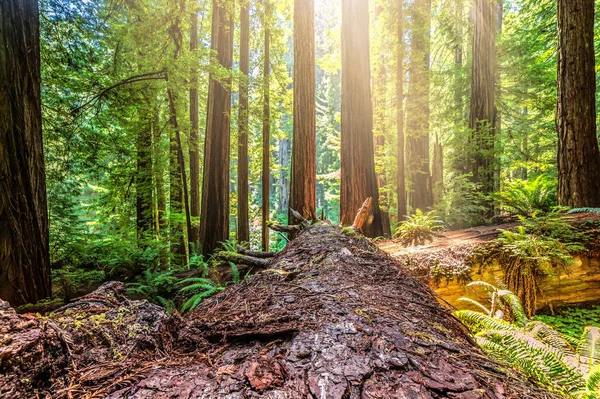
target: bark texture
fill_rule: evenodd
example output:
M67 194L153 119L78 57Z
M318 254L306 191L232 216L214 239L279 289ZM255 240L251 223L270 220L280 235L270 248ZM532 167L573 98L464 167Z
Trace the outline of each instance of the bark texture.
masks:
M248 1L243 1L241 5L240 18L240 71L243 75L240 84L240 89L238 115L238 189L238 211L237 238L238 242L249 242L249 181L248 136L248 123L249 119L248 110L248 91L249 83L248 79L249 65L249 6Z
M496 79L496 41L498 5L496 0L475 0L473 44L472 52L473 56L471 80L471 94L469 126L472 131L471 151L472 155L472 166L471 170L473 180L480 185L481 192L488 195L494 191L494 179L495 157L494 148L496 125L496 110L495 101ZM493 213L493 205L490 201L489 207Z
M373 398L481 398L555 398L559 397L536 387L489 360L473 342L462 325L438 302L429 288L406 275L395 260L355 233L344 234L339 228L320 222L305 230L268 264L268 268L202 303L187 319L166 316L159 308L144 301L129 301L124 298L122 285L110 283L94 294L77 301L48 320L16 315L0 302L0 330L9 323L14 323L7 337L12 343L0 358L0 389L8 390L7 399L46 393L52 398L87 397L152 399L215 398L360 399ZM10 391L12 381L19 381L18 391ZM74 320L79 320L80 328L73 328ZM113 350L123 354L115 359ZM129 340L131 347L123 346Z
M39 17L37 0L2 0L0 4L0 298L9 301L13 306L29 302L35 302L50 295L50 273L48 219L46 200L46 188L42 133L40 78Z
M316 153L315 84L315 49L314 26L314 0L294 0L294 79L293 130L290 199L289 207L300 212L304 218L311 220L316 218ZM288 214L290 225L299 222L293 219L292 215Z
M407 163L410 181L409 201L411 208L424 210L433 204L431 178L429 166L430 162L429 149L430 111L429 95L430 85L430 39L431 17L431 0L415 0L412 13L412 46L410 55L409 76L409 90L407 102L407 136L406 141Z
M197 224L200 214L200 180L199 157L199 105L198 84L197 61L196 57L192 57L192 62L189 95L190 100L189 109L190 126L189 143L190 183L190 216L195 219L195 223L191 224L191 229L188 233L188 241L195 244L199 239L199 227ZM191 15L190 28L190 50L193 54L198 46L198 13L194 7L194 11Z
M396 96L397 106L397 195L398 221L402 221L408 213L407 208L407 204L405 171L405 138L404 125L405 121L404 116L404 75L405 71L404 62L405 53L404 32L404 0L397 0L398 16L398 29L397 38L398 42L397 77Z
M201 208L200 237L203 254L212 254L219 244L229 238L229 172L230 150L230 118L231 106L230 77L219 83L211 73L209 84L206 136L204 152L204 173ZM211 49L217 54L212 62L228 69L232 68L233 45L233 20L230 8L232 2L228 1L212 0L212 20Z
M262 186L262 231L261 238L263 251L269 251L269 233L268 224L270 212L270 186L271 182L270 171L270 91L270 49L269 6L267 0L264 0L264 13L263 17L264 27L264 52L263 75L263 112L262 135L262 172L261 176Z
M558 148L558 200L560 205L575 207L600 207L600 155L596 133L596 112L595 93L596 89L594 43L594 0L558 0L559 55L558 74L558 101L557 108Z
M381 236L383 232L374 159L373 118L371 94L369 43L369 10L367 1L342 0L342 80L341 105L341 180L340 217L342 225L347 226L352 224L356 213L367 198L371 196L373 203L373 220L365 226L364 231L367 236L374 237Z

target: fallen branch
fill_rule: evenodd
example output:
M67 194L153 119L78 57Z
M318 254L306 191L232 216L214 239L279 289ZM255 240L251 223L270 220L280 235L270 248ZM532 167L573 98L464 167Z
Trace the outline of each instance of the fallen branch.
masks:
M295 234L300 233L301 229L300 225L280 225L274 222L270 221L267 224L270 229L278 232L291 234Z
M216 255L216 259L228 262L232 262L238 264L242 264L262 268L268 266L269 260L241 254L225 251L221 251Z
M273 252L253 251L249 250L238 244L237 249L239 254L250 256L256 258L258 258L265 259L274 257L277 253L278 252Z

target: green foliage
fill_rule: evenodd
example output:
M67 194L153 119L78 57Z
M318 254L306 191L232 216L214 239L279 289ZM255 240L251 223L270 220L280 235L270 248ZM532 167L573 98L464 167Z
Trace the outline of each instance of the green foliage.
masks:
M434 237L439 235L435 233L443 228L443 222L436 217L435 211L424 213L418 208L413 215L407 216L405 221L400 224L394 233L394 235L404 246L415 245L423 245L428 241L432 241Z
M225 289L225 287L216 283L209 279L198 277L186 278L177 284L183 286L180 290L181 293L190 294L190 296L183 304L181 308L181 312L193 311L203 299L207 298Z
M572 307L559 309L556 315L539 315L535 316L535 319L541 321L554 327L563 334L577 339L582 336L584 330L584 326L589 326L600 327L600 306L593 306L589 308Z
M506 182L501 191L497 193L496 198L499 203L500 207L520 216L530 217L536 214L545 214L550 213L557 204L557 180L540 174L537 178L528 180L515 180Z
M474 225L487 224L488 221L482 216L486 210L484 203L484 198L479 192L476 184L470 181L470 175L452 174L445 180L443 194L439 202L435 205L434 209L447 226L458 229Z
M600 361L599 351L600 331L597 327L586 327L580 338L576 339L562 334L543 322L527 318L521 305L514 294L506 290L501 290L487 283L476 282L471 287L483 287L488 296L489 307L473 299L464 299L465 302L475 306L482 311L462 310L454 312L455 316L469 328L479 345L491 356L513 368L542 385L571 397L578 398L588 398L597 397L600 378L600 371L597 366ZM494 312L495 307L508 309L508 312Z

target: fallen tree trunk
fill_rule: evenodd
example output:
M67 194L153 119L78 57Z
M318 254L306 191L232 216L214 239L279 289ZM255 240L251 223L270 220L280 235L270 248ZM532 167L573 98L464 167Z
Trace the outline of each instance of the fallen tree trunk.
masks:
M81 397L116 398L285 398L292 399L417 398L551 398L558 397L521 379L488 359L475 345L462 325L436 301L431 289L407 276L393 259L361 236L324 223L319 223L304 230L281 252L272 259L267 268L204 302L185 321L176 317L151 319L143 336L156 338L114 358L102 357L85 365L87 372L82 372L79 357L69 353L73 344L59 338L64 326L65 310L40 323L56 323L57 329L38 329L41 335L53 343L61 371L45 367L46 385L39 378L20 387L21 396L11 396L10 390L4 397L26 397L45 392L54 398ZM103 303L114 311L135 302L128 320L137 320L145 312L144 301L128 301L117 296L111 304ZM11 372L18 377L21 369L12 368L0 351L0 383L19 380L10 376ZM95 375L91 382L83 378L91 369ZM7 317L8 310L0 307L0 317ZM80 317L88 326L89 316ZM83 304L75 309L83 312Z

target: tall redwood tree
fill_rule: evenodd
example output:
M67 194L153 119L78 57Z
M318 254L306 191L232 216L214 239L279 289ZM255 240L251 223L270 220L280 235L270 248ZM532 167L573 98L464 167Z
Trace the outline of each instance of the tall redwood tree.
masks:
M307 219L312 219L316 217L316 130L315 107L315 48L314 25L314 0L294 0L294 99L293 110L294 114L291 171L290 198L290 208L299 212ZM291 224L296 222L290 212L289 219Z
M558 137L558 200L560 205L575 207L600 207L600 155L596 133L596 114L595 93L596 89L594 43L594 0L558 0L558 21L559 45L557 121Z
M369 16L368 1L342 0L342 81L341 104L341 197L340 204L341 212L340 219L343 226L352 225L357 212L367 197L371 197L373 201L373 219L364 229L364 233L371 237L381 236L383 232L374 160L373 115L370 84L369 27Z
M240 72L244 75L240 82L240 88L238 114L238 171L237 169L238 200L237 240L240 242L249 242L249 202L248 198L249 184L248 135L248 92L249 52L249 0L242 0L240 15Z
M196 64L198 59L193 56L192 61L189 95L190 102L189 107L190 128L189 141L190 184L190 216L195 219L195 223L190 223L191 229L188 233L188 240L193 243L197 242L199 238L199 227L196 222L200 215L200 180L199 157L199 107L198 82L198 76ZM198 13L195 7L191 15L190 28L190 51L193 52L198 48Z
M9 301L13 306L40 300L51 295L48 220L46 200L46 188L42 133L40 74L39 13L37 0L1 0L0 5L0 298Z
M433 205L433 200L430 168L429 141L430 119L430 104L429 100L430 88L430 46L431 8L431 0L414 0L412 16L412 46L410 56L408 96L406 108L407 115L406 140L407 165L409 171L410 183L409 204L414 208L423 210Z
M405 53L404 34L404 0L397 0L398 24L398 28L397 37L398 41L397 58L397 84L396 88L397 114L397 191L398 221L404 220L407 213L407 205L405 172L405 152L404 113L404 75L405 71L404 62Z
M220 82L211 73L209 84L206 135L204 152L203 183L200 228L200 238L203 254L212 254L219 244L229 238L229 177L230 145L230 116L231 106L230 77ZM232 1L212 0L212 25L211 48L216 54L212 62L226 69L231 69L233 52L233 36Z

